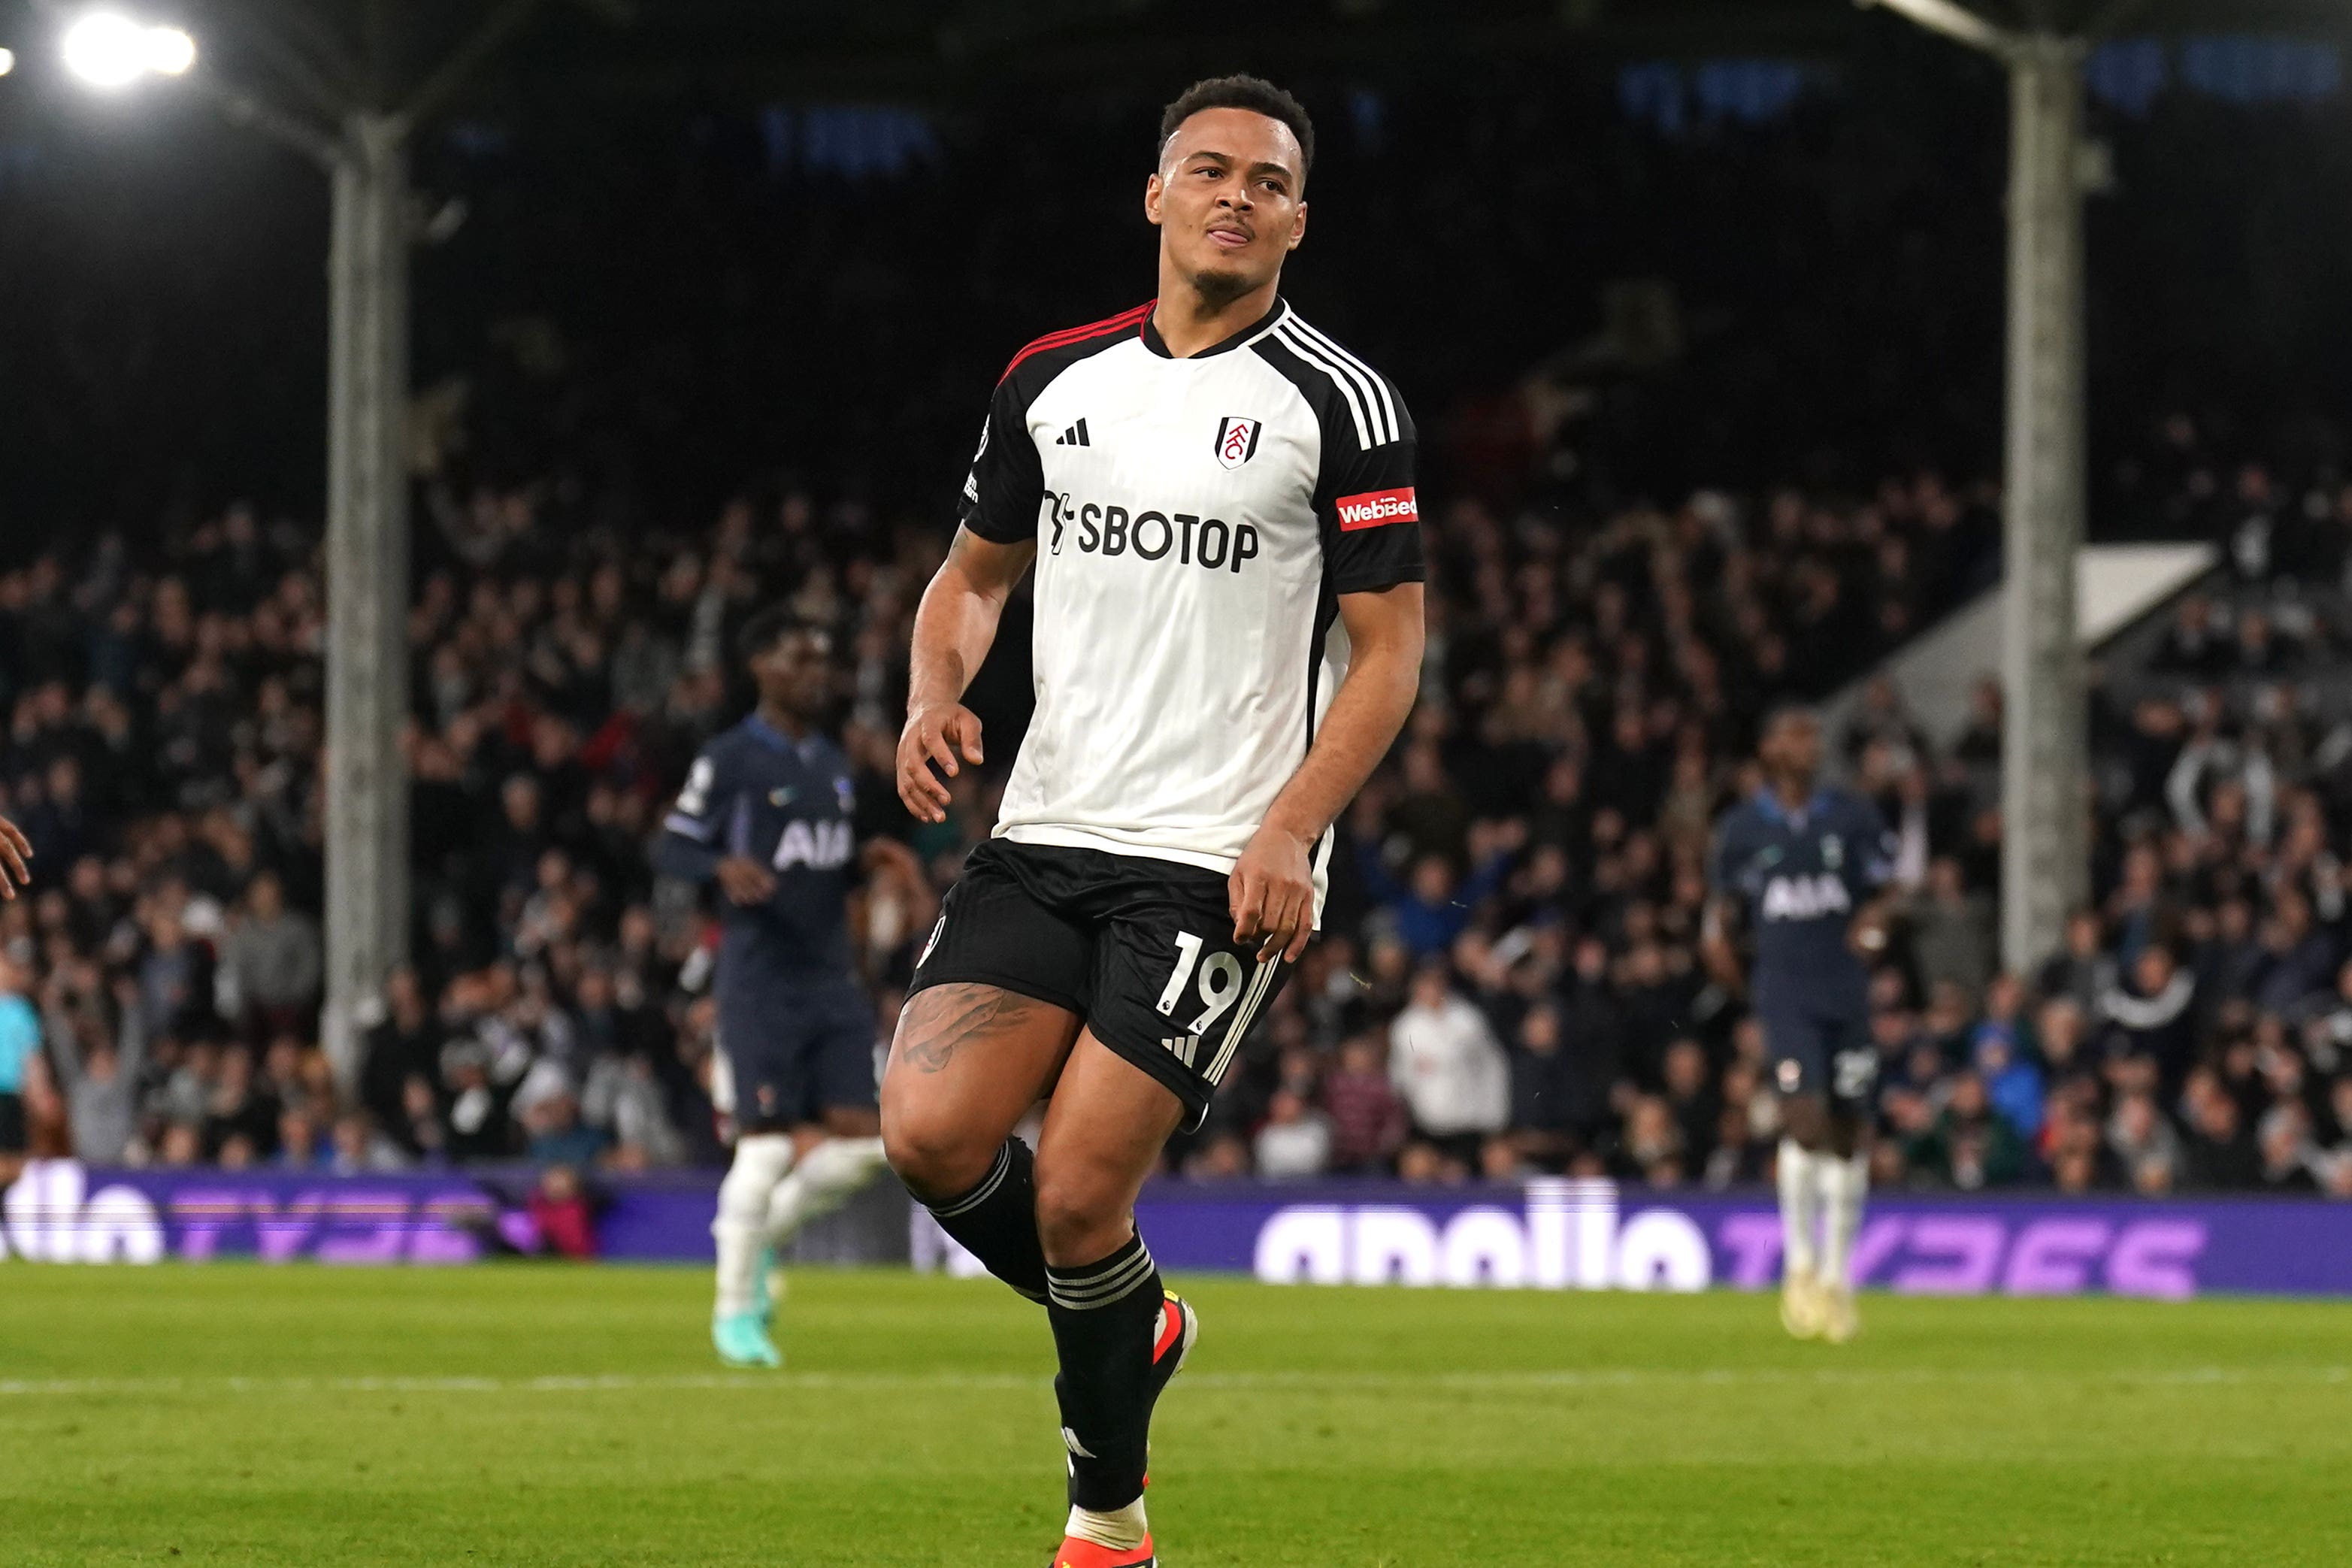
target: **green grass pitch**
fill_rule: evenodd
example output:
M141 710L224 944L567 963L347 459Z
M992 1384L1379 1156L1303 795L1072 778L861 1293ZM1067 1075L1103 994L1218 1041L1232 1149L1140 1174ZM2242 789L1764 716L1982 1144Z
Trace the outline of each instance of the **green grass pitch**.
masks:
M1863 1341L1841 1351L1786 1341L1764 1297L1322 1289L1192 1280L1205 1334L1157 1422L1151 1518L1172 1568L1553 1564L2347 1564L2352 1552L2352 1306L2310 1303L1871 1300ZM0 1265L0 1564L59 1564L966 1565L1042 1568L1059 1532L1061 1464L1042 1315L989 1281L803 1270L786 1304L784 1375L720 1374L706 1353L707 1279L697 1271L524 1266L412 1271L241 1266L79 1268Z

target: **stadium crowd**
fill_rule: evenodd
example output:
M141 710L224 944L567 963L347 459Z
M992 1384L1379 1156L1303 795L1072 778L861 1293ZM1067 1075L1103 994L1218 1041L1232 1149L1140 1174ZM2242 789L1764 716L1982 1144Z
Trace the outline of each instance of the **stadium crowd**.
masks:
M908 821L888 786L910 612L942 539L794 491L736 503L695 536L623 539L558 491L431 493L410 628L415 952L370 1016L363 1059L341 1086L315 1042L320 987L320 593L316 537L236 507L148 559L111 536L0 575L1 787L38 854L33 895L0 908L0 1024L37 1044L26 1089L38 1146L94 1162L365 1170L499 1159L626 1169L719 1159L710 1089L712 930L692 890L654 878L646 844L697 746L742 708L728 634L754 607L781 599L838 632L841 712L866 830L907 837L932 870L933 890L872 885L853 914L885 1032L935 892L989 827L1001 773L967 773L946 825ZM1199 1178L1383 1173L1437 1182L1565 1169L1667 1184L1762 1180L1779 1125L1757 1029L1696 960L1710 823L1747 788L1755 718L1773 700L1829 690L1984 579L1998 542L1990 498L1922 476L1857 499L1708 493L1573 524L1542 505L1507 519L1462 499L1433 522L1431 645L1423 701L1392 757L1343 822L1325 930L1198 1133L1172 1147L1171 1170ZM2149 525L2226 546L2227 582L2181 599L2159 642L2098 686L2097 897L2047 962L2012 974L1995 962L2000 695L1988 682L1963 732L1931 744L1886 684L1871 687L1837 739L1843 767L1900 835L1901 934L1874 985L1885 1184L2352 1192L2352 876L2338 855L2352 810L2352 714L2325 707L2352 530L2352 493L2223 469L2179 420L2167 427Z

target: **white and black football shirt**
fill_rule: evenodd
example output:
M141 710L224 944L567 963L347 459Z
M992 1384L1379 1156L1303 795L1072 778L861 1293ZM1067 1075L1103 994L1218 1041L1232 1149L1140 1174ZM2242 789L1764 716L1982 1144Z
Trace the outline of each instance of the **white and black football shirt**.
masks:
M996 389L960 510L961 524L993 542L1037 542L1034 656L1036 710L1004 795L996 834L1013 840L1152 857L1228 872L1304 756L1349 661L1338 596L1423 579L1425 570L1414 486L1415 429L1393 384L1278 301L1265 319L1192 358L1171 357L1151 323L1151 305L1037 340L1014 358ZM1318 918L1329 840L1314 856Z

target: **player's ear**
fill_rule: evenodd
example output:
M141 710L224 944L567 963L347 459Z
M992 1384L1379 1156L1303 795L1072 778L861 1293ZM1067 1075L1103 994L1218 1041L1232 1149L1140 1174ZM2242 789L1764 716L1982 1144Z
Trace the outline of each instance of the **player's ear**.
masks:
M1155 226L1160 226L1162 220L1161 206L1164 186L1160 174L1156 170L1147 177L1143 205L1147 221Z
M1294 250L1302 243L1307 227L1307 205L1302 199L1296 206L1291 235L1288 241L1287 248Z

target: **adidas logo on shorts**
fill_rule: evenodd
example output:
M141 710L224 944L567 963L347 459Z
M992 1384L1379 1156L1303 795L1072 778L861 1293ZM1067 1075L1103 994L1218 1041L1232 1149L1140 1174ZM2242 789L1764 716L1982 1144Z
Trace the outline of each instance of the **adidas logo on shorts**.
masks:
M1189 1068L1195 1066L1195 1058L1200 1041L1199 1035L1187 1035L1174 1037L1163 1037L1160 1043L1181 1062Z

